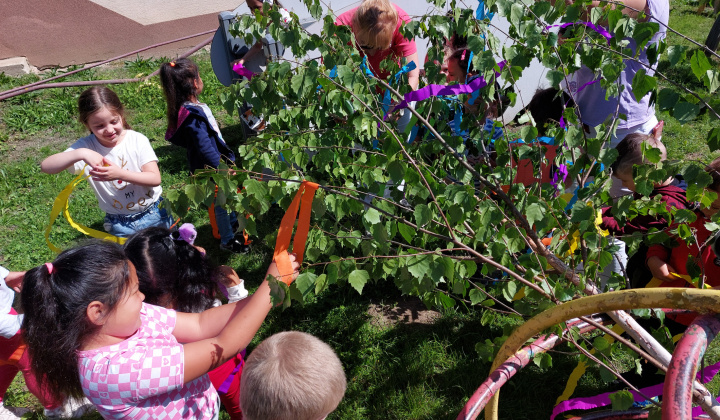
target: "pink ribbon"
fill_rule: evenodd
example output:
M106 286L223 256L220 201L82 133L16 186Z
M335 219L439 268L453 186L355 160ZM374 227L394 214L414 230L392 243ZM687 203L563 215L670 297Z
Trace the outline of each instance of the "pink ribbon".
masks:
M237 73L239 75L248 79L250 81L255 74L251 71L246 68L240 63L239 62L233 65L233 71Z

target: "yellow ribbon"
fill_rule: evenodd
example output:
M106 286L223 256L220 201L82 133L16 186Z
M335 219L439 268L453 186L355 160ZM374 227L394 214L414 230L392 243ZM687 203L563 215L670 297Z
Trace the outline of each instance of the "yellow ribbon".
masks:
M115 242L122 245L126 240L126 238L121 238L110 234L106 232L99 231L85 226L78 223L73 220L69 212L69 197L77 185L91 176L85 174L84 167L82 172L67 185L59 194L56 198L50 213L49 222L44 231L46 243L53 252L60 253L61 249L52 244L49 239L50 232L54 223L61 211L68 222L72 227L84 234L92 237Z

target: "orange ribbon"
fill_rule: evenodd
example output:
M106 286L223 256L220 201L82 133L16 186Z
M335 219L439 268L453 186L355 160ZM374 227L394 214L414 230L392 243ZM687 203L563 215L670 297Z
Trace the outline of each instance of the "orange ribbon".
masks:
M6 365L10 365L17 366L17 364L22 357L26 349L26 345L24 343L19 345L10 357L6 360L0 360L0 366Z
M274 254L274 259L281 277L280 280L289 285L293 279L293 269L289 257L288 250L294 225L297 217L298 223L297 230L294 237L292 250L295 254L297 263L302 263L308 234L310 226L310 217L314 195L319 186L315 183L307 181L303 181L292 202L285 214L281 222L278 233Z

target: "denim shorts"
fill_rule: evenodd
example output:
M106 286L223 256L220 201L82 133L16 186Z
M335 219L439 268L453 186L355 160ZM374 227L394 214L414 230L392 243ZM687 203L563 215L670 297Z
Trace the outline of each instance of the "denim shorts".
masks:
M104 220L104 228L106 232L118 237L127 237L145 228L155 226L170 228L174 221L165 208L159 208L159 204L163 199L161 196L155 203L138 213L128 215L114 214L107 213Z

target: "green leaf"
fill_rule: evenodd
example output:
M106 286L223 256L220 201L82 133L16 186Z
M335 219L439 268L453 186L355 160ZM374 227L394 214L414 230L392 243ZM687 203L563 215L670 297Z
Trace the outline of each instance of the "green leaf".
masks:
M532 203L527 207L526 212L526 216L528 223L532 226L537 222L543 220L545 216L545 209L541 204L537 203Z
M552 358L550 354L546 353L538 353L533 359L533 363L537 366L542 369L548 369L552 367Z
M348 280L351 286L357 290L359 294L362 294L362 290L365 285L370 278L369 273L365 270L361 270L357 269L352 271L348 277Z
M392 180L396 183L400 183L404 179L405 173L405 168L401 161L397 160L393 160L388 164L387 169L389 175Z
M665 88L659 91L657 102L659 109L664 111L673 109L679 100L680 96L677 92L669 88Z
M634 403L634 398L631 392L626 390L622 390L610 394L609 396L612 403L612 411L621 411L629 409Z
M517 284L513 281L507 281L503 286L502 290L503 296L507 301L511 302L516 294L517 292Z
M422 254L424 255L418 255L408 258L407 269L415 278L422 279L429 271L432 260L432 255Z
M640 69L635 75L632 81L632 92L637 102L640 102L643 97L649 92L653 90L657 87L657 80L653 77L647 75L646 69Z
M692 72L696 76L699 81L703 81L707 71L713 69L705 53L700 50L696 50L690 59L690 63Z
M308 294L314 287L318 276L312 273L305 271L298 276L294 283L299 291L301 292L303 296Z
M483 313L480 321L482 326L492 325L495 321L497 318L497 312L491 310L487 310L483 312Z
M315 295L319 294L324 291L327 287L329 282L328 283L328 278L326 274L320 274L315 281Z
M405 239L407 243L411 244L416 235L416 230L411 227L403 223L399 222L398 223L398 230L402 237Z
M682 125L696 118L700 110L698 105L687 102L682 101L677 103L674 109L673 115Z
M712 128L708 134L707 143L709 147L711 152L713 152L720 149L720 127Z
M201 204L208 196L207 192L203 186L196 184L190 184L185 186L184 191L187 196L196 206Z
M365 221L371 225L373 225L377 224L381 222L381 213L377 210L373 208L368 208L363 217Z
M418 204L415 208L414 212L415 220L418 226L421 227L425 225L429 222L431 218L431 214L430 210L427 205L423 204Z
M686 46L673 45L668 48L668 58L672 67L685 60L688 47Z
M475 305L481 302L482 302L486 295L479 290L474 288L469 292L469 295L472 305Z

